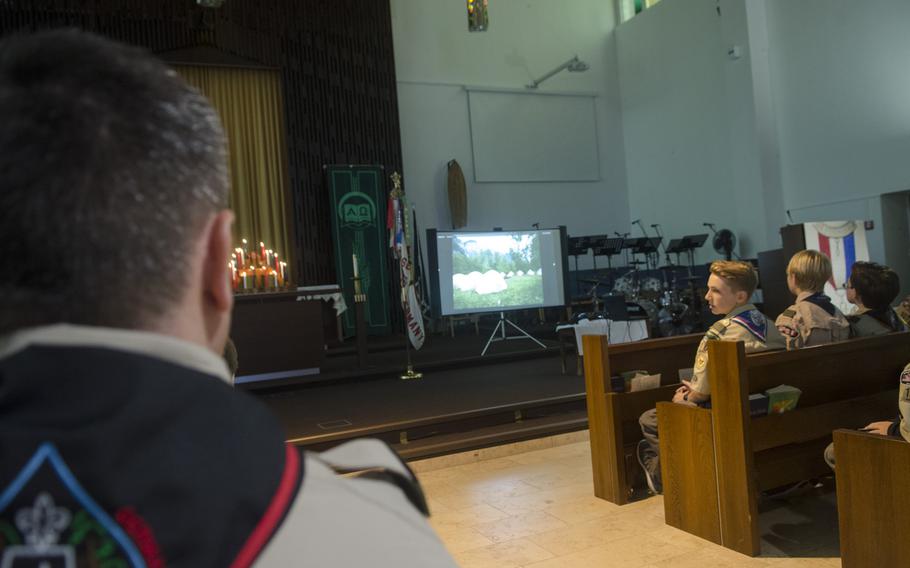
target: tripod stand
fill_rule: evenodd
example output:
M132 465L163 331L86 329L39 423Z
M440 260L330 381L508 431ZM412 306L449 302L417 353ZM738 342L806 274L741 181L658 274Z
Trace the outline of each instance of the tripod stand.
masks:
M516 324L506 318L504 312L500 312L500 318L485 346L480 356L484 356L492 342L499 341L522 339L529 339L535 342L542 348L546 349L546 346ZM521 336L507 336L506 329L506 323L522 334ZM497 332L501 333L500 337L497 337Z

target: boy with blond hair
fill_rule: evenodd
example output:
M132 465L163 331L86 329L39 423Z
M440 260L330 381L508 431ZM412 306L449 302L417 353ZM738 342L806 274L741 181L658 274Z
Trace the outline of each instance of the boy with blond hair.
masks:
M789 289L796 297L796 303L791 306L778 317L775 323L778 329L786 339L788 350L831 343L848 339L850 332L849 322L844 315L823 292L825 283L832 278L832 266L827 256L815 250L803 250L793 255L787 267L787 281Z
M711 264L707 291L705 298L712 313L725 316L706 332L697 349L692 379L688 381L684 380L672 399L674 403L708 406L711 393L707 372L708 354L708 341L716 340L731 341L743 341L746 353L785 348L785 340L768 318L749 302L758 284L758 277L753 267L748 263L740 261L717 261ZM639 421L644 437L638 447L638 460L645 473L648 485L653 493L661 493L659 458L659 445L656 408L642 414Z

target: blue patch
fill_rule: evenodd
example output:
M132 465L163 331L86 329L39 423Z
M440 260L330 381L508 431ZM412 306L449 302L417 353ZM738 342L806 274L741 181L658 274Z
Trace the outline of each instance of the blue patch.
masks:
M43 443L9 486L0 493L0 527L7 544L0 552L0 566L46 566L66 568L75 567L76 558L84 558L88 549L101 565L114 565L146 568L146 563L140 552L121 527L85 491L52 443Z
M732 321L744 327L753 335L761 341L765 343L767 335L767 322L763 315L757 310L748 310L731 318Z

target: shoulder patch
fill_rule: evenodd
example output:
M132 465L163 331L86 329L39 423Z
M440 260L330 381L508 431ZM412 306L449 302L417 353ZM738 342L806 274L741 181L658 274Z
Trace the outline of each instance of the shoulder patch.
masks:
M792 309L786 309L781 315L781 316L789 318L793 318L796 314L796 311Z
M714 340L718 339L723 336L727 329L728 325L723 322L726 320L720 320L712 325L705 334L705 337L709 339Z
M732 317L731 321L743 327L759 340L765 343L767 335L767 323L763 315L757 310L750 310Z
M77 558L100 557L99 565L137 568L162 565L157 550L141 552L128 535L129 527L121 526L86 492L52 443L43 443L11 483L0 492L0 522L7 545L0 550L3 566L34 566L75 567Z

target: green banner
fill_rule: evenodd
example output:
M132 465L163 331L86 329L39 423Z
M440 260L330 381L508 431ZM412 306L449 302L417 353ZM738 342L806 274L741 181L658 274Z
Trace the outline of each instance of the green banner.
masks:
M390 332L387 261L388 237L386 226L386 208L387 200L384 181L384 170L379 166L326 166L331 204L332 231L334 246L336 274L349 308L343 315L344 333L346 337L352 335L355 329L353 263L356 255L362 289L367 298L365 311L369 335L384 335Z

